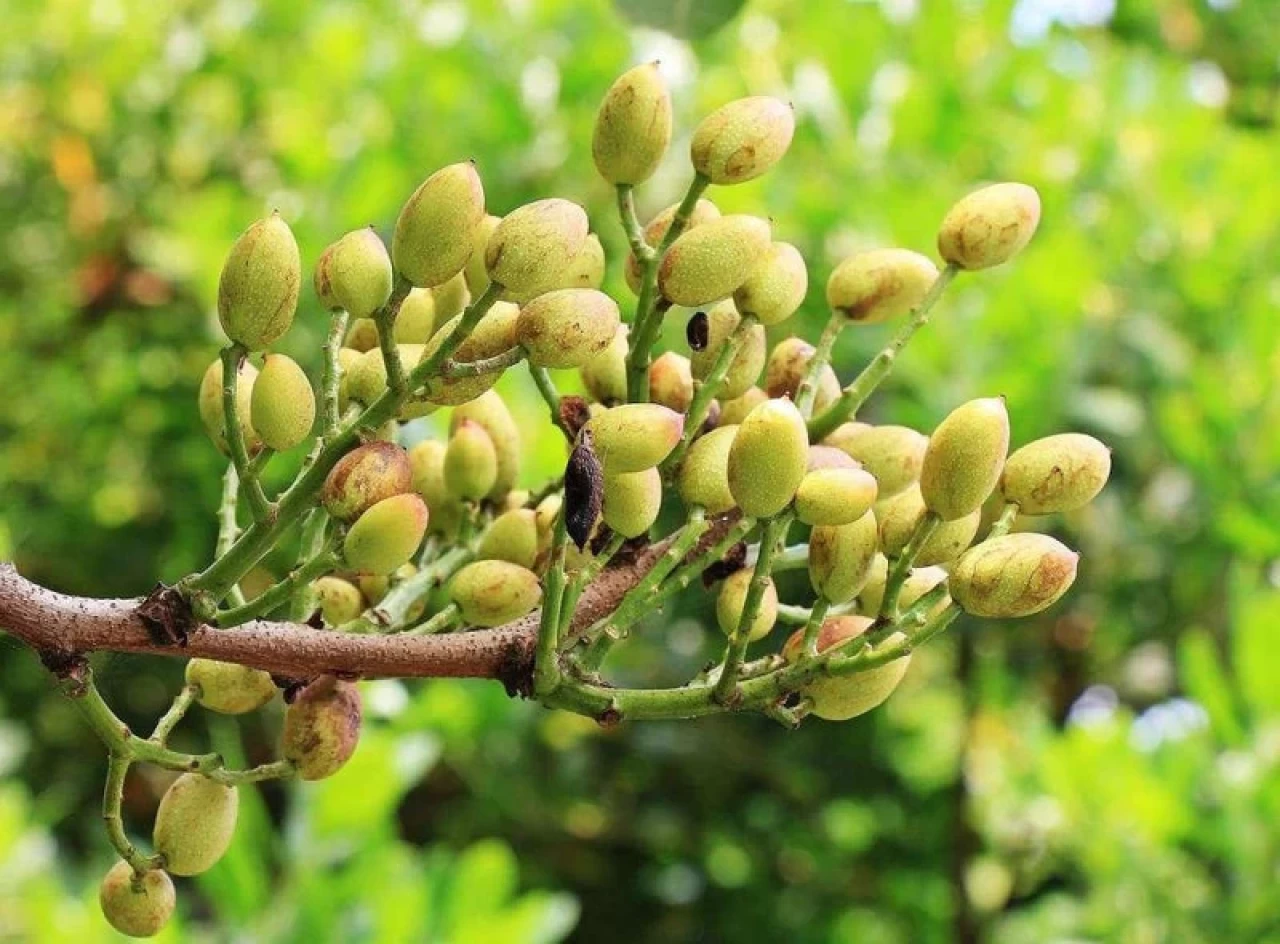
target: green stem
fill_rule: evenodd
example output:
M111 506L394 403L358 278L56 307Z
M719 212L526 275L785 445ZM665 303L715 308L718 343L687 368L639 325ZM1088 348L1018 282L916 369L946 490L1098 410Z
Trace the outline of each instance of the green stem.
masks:
M891 561L878 618L880 622L895 623L898 618L898 601L902 587L910 573L916 558L924 546L941 524L941 518L933 511L926 511L917 523L910 538L899 555Z
M560 632L562 636L567 633L568 626L571 622L581 596L585 589L600 573L625 542L624 536L614 531L604 548L590 559L573 578L566 591L561 608L561 621Z
M572 431L564 421L561 414L561 396L546 368L529 364L530 374L539 393L547 404L552 422L561 430L571 444L574 440L574 436Z
M388 390L397 393L404 393L407 389L407 381L394 336L394 326L401 306L413 285L402 276L397 275L392 292L386 304L375 312L373 316L378 330L378 339L386 370Z
M162 746L166 744L168 738L172 731L183 718L197 697L197 686L187 684L181 689L168 710L158 721L149 739L151 741Z
M813 657L817 655L817 645L819 632L830 607L830 601L820 595L815 602L808 621L805 626L803 640L803 651L806 656Z
M219 627L226 628L234 627L269 613L290 600L296 590L306 586L314 579L332 570L339 561L339 557L334 551L335 535L320 553L296 567L283 579L257 597L243 605L223 611L218 614L216 622Z
M437 634L451 630L461 622L461 611L457 604L451 602L426 621L406 631L405 635L413 636Z
M641 264L652 260L655 251L646 242L642 227L636 214L633 185L628 184L617 184L616 189L617 208L622 225L632 252Z
M323 435L326 439L333 435L340 423L340 390L342 371L339 355L347 329L349 318L347 311L339 309L332 312L329 332L324 346L325 357L322 381L323 425Z
M795 406L807 420L811 414L819 379L823 370L829 363L833 347L845 323L841 315L834 313L825 326L814 353L807 366L805 375L797 389Z
M299 556L295 566L301 566L307 561L317 558L327 546L327 533L331 518L322 505L307 513L303 522ZM316 609L316 594L311 580L295 585L290 608L290 618L295 621L305 621Z
M102 815L108 838L121 858L130 864L137 876L163 866L163 856L144 856L128 838L123 825L122 809L123 787L132 762L130 756L112 753L109 757L103 798Z
M744 315L740 319L735 329L724 342L710 371L704 379L695 383L695 392L685 421L682 439L663 463L664 470L677 468L694 439L699 433L708 415L711 404L723 385L724 380L741 347L756 322L754 316Z
M886 347L877 354L858 376L844 390L841 396L822 413L809 421L810 440L815 443L826 437L839 425L852 418L870 395L890 374L898 355L915 334L928 320L929 313L959 270L949 265L940 272L922 302L911 314L905 325Z
M237 396L239 368L247 353L243 345L232 343L221 351L223 374L222 399L224 415L225 437L232 460L255 522L260 521L270 516L271 506L265 495L257 475L257 468L251 467L240 423Z
M785 511L765 523L760 543L758 556L737 628L727 644L721 673L714 690L716 700L727 703L735 693L740 668L750 641L750 630L755 620L770 578L772 558L780 541L784 538L791 521L791 514Z
M395 632L403 627L413 607L435 588L448 580L463 566L474 557L474 548L465 543L455 547L428 564L419 568L418 572L392 587L379 603L366 614L340 626L341 631L358 633L381 632Z
M986 540L1007 535L1011 529L1019 512L1019 504L1012 502L1006 502L1003 506L999 515L992 525L985 539Z
M545 590L535 651L534 692L540 697L553 692L561 681L558 647L561 618L561 606L565 585L565 553L567 541L566 509L562 506L556 518L549 561L544 583Z
M525 357L525 350L517 345L491 357L467 362L448 361L442 367L441 376L452 379L474 377L499 372L520 363Z
M219 528L215 549L215 559L225 555L237 538L240 532L237 517L239 490L239 478L234 463L229 463L224 475L223 486L218 514ZM237 585L229 589L228 598L234 607L241 605L245 602L243 594Z

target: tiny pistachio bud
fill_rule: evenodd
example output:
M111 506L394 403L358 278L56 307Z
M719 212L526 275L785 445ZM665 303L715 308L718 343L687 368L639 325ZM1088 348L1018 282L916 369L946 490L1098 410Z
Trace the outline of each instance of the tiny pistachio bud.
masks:
M228 256L220 276L217 307L221 325L229 338L251 350L262 350L288 331L296 311L301 279L301 265L298 247L291 230L277 212L253 224L237 239Z
M501 222L502 218L494 215L486 215L477 227L474 235L473 250L465 266L464 275L467 287L472 296L478 297L488 289L490 282L486 261L487 246L495 230ZM462 309L460 308L455 314L460 314ZM441 320L446 320L442 314Z
M906 249L886 248L857 253L841 262L832 273L827 283L827 300L831 308L852 322L864 324L878 323L905 315L919 306L938 276L937 267L926 257Z
M365 600L359 588L348 580L334 576L323 576L314 581L312 588L326 625L336 627L355 619L365 610Z
M653 217L645 226L644 235L646 243L657 250L665 238L680 204L672 204ZM719 210L710 200L699 199L691 212L682 232L686 232L722 216ZM633 293L639 294L641 285L642 269L640 262L635 258L634 253L628 253L624 270L626 282Z
M606 474L637 472L658 465L667 457L681 439L684 429L684 415L658 404L638 403L619 406L591 418L586 427L592 434L594 448Z
M805 524L835 526L850 524L860 518L872 507L878 492L875 478L861 468L821 468L807 472L797 490L795 498L797 517Z
M658 272L658 287L663 297L675 304L690 307L708 304L731 295L740 287L770 247L770 225L763 219L746 215L728 215L708 222L684 233L673 243L661 261Z
M462 499L478 500L486 496L497 479L497 457L495 445L486 430L478 422L464 419L453 432L446 449L444 464L445 483L450 493Z
M791 316L804 300L808 286L808 276L805 262L799 251L792 245L784 242L774 242L732 297L741 313L755 317L765 327L777 324Z
M947 213L939 229L938 244L939 253L946 262L967 270L977 270L999 265L1009 260L1029 243L1039 224L1041 209L1039 195L1033 187L1019 183L998 183L973 192L956 203Z
M167 789L158 807L154 824L153 839L156 852L164 856L166 870L174 875L191 876L205 872L220 860L229 846L234 833L238 812L238 793L235 787L223 785L197 773L187 773L177 778Z
M759 377L765 363L767 342L764 327L754 323L746 332L729 366L719 391L719 396L728 401L746 392ZM700 350L693 351L690 358L693 377L704 381L712 370L730 336L738 329L741 318L732 300L724 300L710 307L705 313L707 324L706 342Z
M880 500L898 494L918 480L928 444L928 438L909 427L891 425L871 426L859 423L845 423L831 433L824 442L839 449L858 462L877 479Z
M251 404L253 427L265 445L277 451L284 451L299 445L310 432L315 420L316 406L314 392L305 372L293 359L281 354L268 354L253 389Z
M345 522L352 522L373 505L392 496L409 492L413 485L413 471L407 452L396 444L383 442L371 442L356 448L342 457L334 466L327 477L321 493L322 504L333 517Z
M934 431L924 456L920 477L920 487L926 506L945 521L964 517L979 509L995 488L1000 476L1008 450L1010 432L1008 414L1002 398L982 398L963 404L947 416Z
M762 389L754 386L748 388L739 396L721 401L721 411L719 421L720 426L730 426L739 425L754 408L769 398L767 393Z
M886 555L895 556L902 552L927 510L918 485L912 485L899 493L877 504L876 513L880 526L880 545ZM916 565L923 566L947 563L961 554L971 543L980 523L981 513L979 509L966 516L941 523L920 549L915 559Z
M444 472L444 459L447 448L446 444L437 440L423 440L415 445L409 453L412 489L423 498L430 510L428 526L431 533L452 534L462 518L462 506L460 501L450 493L445 483Z
M351 682L337 679L331 675L321 675L298 692L286 709L282 731L282 756L296 765L298 776L305 781L317 781L333 775L348 761L358 745L362 722L362 700L357 686Z
M834 604L843 604L853 599L863 587L869 577L877 546L877 526L875 513L868 511L852 523L836 526L822 525L812 528L809 543L809 572L811 582L816 592Z
M779 342L769 356L765 369L765 389L770 397L787 397L794 399L801 384L808 371L809 364L815 353L815 347L798 337L788 337ZM819 374L813 412L818 413L841 395L841 386L833 369L828 363Z
M673 117L670 93L655 61L631 69L618 78L608 90L597 113L592 142L592 154L598 173L610 184L640 184L649 178L657 168L670 143Z
M742 422L730 448L727 475L733 497L746 516L764 518L778 514L791 500L806 471L808 440L805 420L794 404L785 399L769 399L757 406Z
M1111 461L1110 451L1104 444L1091 436L1075 433L1066 433L1038 439L1013 452L1007 459L1000 482L1000 489L1005 500L1017 504L1021 513L1037 515L1075 510L1090 502L1102 489L1110 475Z
M558 287L586 241L588 234L588 219L581 206L566 200L553 198L536 201L518 208L504 218L495 229L487 245L485 257L489 277L505 288L509 297L516 301L525 301L553 287Z
M691 159L696 172L718 185L736 184L751 180L767 172L786 152L791 142L795 125L793 108L787 103L773 97L755 96L730 102L704 118L695 129L691 143Z
M603 521L609 528L627 538L634 538L646 533L656 520L662 501L662 483L660 474L655 467L637 472L605 476L603 484Z
M723 514L735 506L734 498L729 486L728 465L730 450L739 427L735 425L721 426L694 440L679 468L677 486L682 501L689 506L702 506L709 515Z
M482 560L466 565L454 576L450 588L452 600L458 605L465 621L469 624L486 627L497 626L524 616L536 607L541 599L542 592L537 576L530 569L502 560Z
M486 531L479 545L477 557L482 560L501 560L529 569L533 569L538 553L538 539L535 510L525 508L517 508L505 512L497 517Z
M619 325L611 340L601 352L585 361L579 369L580 377L589 394L599 403L611 403L625 400L627 395L626 359L628 351L628 331L626 325Z
M378 348L379 344L378 330L374 319L366 317L352 320L343 346L363 353Z
M462 270L474 250L476 233L485 217L485 197L482 183L473 162L460 162L441 168L426 179L404 205L396 224L392 241L392 255L396 270L417 287L430 287L444 284Z
M459 363L467 363L496 356L516 346L516 326L519 313L518 307L512 303L499 301L494 304L457 348L450 359ZM468 377L432 377L427 384L426 399L434 404L455 406L471 401L492 388L502 374L499 370ZM423 358L430 358L453 332L462 319L460 315L443 325L424 348Z
M378 575L391 573L411 558L422 541L428 522L428 508L416 493L394 495L382 500L365 511L350 528L344 540L343 551L347 564L355 571Z
M198 395L198 412L208 435L215 446L222 454L229 455L229 447L226 437L225 413L223 403L223 364L219 359L212 362L203 376ZM236 396L236 411L246 448L251 453L257 452L261 445L261 440L252 423L252 395L258 376L258 370L245 359L238 369Z
M434 293L430 289L420 288L412 288L402 302L394 323L393 336L397 344L408 344L425 345L434 334L437 313Z
M444 283L434 287L430 290L434 305L435 321L444 322L462 313L470 302L472 297L464 272L460 272Z
M236 715L254 711L269 702L276 694L276 688L269 673L241 665L194 657L188 662L185 673L186 684L198 687L196 701L207 709L221 714Z
M371 226L348 233L329 247L319 256L314 275L315 291L327 309L345 309L354 318L368 317L385 305L391 294L393 277L391 261L384 245Z
M736 635L745 610L746 599L753 576L753 568L745 568L735 572L725 579L717 596L716 607L717 620L723 633L731 637ZM773 580L766 577L765 589L756 614L747 630L749 641L757 641L767 636L776 623L778 610L778 597Z
M489 435L496 450L497 464L497 478L487 497L498 498L509 493L518 478L522 457L522 449L520 429L502 397L494 391L487 391L478 397L455 408L450 421L450 432L455 431L464 420L471 420L479 424ZM430 496L424 495L430 505Z
M956 602L968 613L991 618L1018 618L1038 613L1056 602L1073 583L1076 575L1078 555L1052 537L1029 532L1021 532L987 540L971 548L956 563L950 579L950 590Z
M168 874L158 869L148 871L137 877L128 862L121 860L115 863L103 879L99 893L99 903L104 916L115 930L130 937L144 938L153 936L163 929L172 916L176 901L174 886Z
M826 720L843 721L862 715L883 703L899 685L910 664L911 656L907 655L882 665L849 675L820 675L799 690L800 694L810 700L812 715ZM873 621L863 616L845 615L830 618L823 623L818 635L817 650L821 653L861 635L869 629ZM794 662L802 656L804 630L798 630L787 642L782 653L788 662ZM867 652L873 653L879 648L898 645L904 640L903 634L896 632Z
M693 378L689 359L677 353L668 351L657 358L650 364L649 375L649 397L652 402L660 404L680 413L687 413L693 398Z
M531 365L552 368L579 368L606 349L617 333L620 323L618 305L607 294L591 288L568 288L545 293L527 303L520 311L516 326L516 340L526 351Z

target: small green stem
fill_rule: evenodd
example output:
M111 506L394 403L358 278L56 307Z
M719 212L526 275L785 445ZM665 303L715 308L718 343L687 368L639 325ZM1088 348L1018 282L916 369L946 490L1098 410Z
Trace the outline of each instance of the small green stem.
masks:
M130 756L112 753L108 760L108 769L104 789L102 815L108 838L117 852L133 869L137 876L163 866L163 856L145 856L129 840L124 829L122 813L123 787L132 762Z
M149 740L161 746L165 745L171 732L184 717L197 697L197 687L187 684L181 689L168 710L158 721L151 735Z
M624 536L616 532L611 535L607 544L583 566L570 582L565 594L561 609L560 633L562 637L567 634L568 627L576 610L580 598L585 589L600 573L625 542Z
M807 568L809 563L809 544L800 544L789 546L775 554L773 568L775 573L792 570Z
M886 347L879 352L864 369L844 390L841 396L822 413L809 421L810 442L819 442L845 421L852 419L869 396L890 374L898 355L915 334L928 320L929 313L959 270L949 265L941 271L919 306L913 311L905 325Z
M642 227L636 214L633 185L619 183L616 187L616 197L619 216L633 254L639 262L644 263L652 260L655 251L646 242Z
M819 380L823 370L829 363L833 347L845 323L843 316L834 312L825 326L817 346L809 362L804 376L797 390L795 404L797 408L806 419L810 418Z
M536 695L543 696L554 691L561 682L558 647L561 618L561 606L565 585L565 555L567 539L566 509L562 506L557 516L553 534L551 552L544 583L545 589L535 653L534 690Z
M881 623L895 623L898 618L898 600L903 586L919 553L941 524L941 518L933 511L926 511L917 523L910 538L898 556L891 561L878 618Z
M809 657L816 657L818 637L822 625L830 607L830 601L820 595L815 602L808 621L805 626L803 640L803 653Z
M233 343L222 350L221 357L223 372L222 400L224 416L225 438L244 493L255 521L262 521L270 515L271 505L264 493L255 468L251 467L240 421L237 397L239 369L246 356L246 350L242 345Z
M413 285L402 276L397 275L392 292L386 304L375 312L373 316L378 330L378 339L386 370L388 390L401 395L407 390L405 372L395 340L394 327L401 306Z
M421 567L418 572L392 587L379 603L364 615L339 627L344 632L364 633L377 632L395 632L402 629L413 607L437 587L445 582L474 557L474 548L467 543L461 543L428 564Z
M1003 506L999 515L992 525L985 539L986 540L1007 535L1011 529L1019 512L1019 504L1012 502L1006 502Z
M295 566L301 566L307 561L317 558L327 546L327 533L331 518L323 506L318 506L306 514L303 523L299 555ZM289 615L292 620L301 622L306 620L316 609L316 594L311 581L295 584L292 595Z
M239 492L239 478L234 463L229 463L223 478L223 486L218 514L219 528L215 549L215 560L226 554L237 538L240 532L237 516ZM238 586L233 586L228 593L228 598L235 607L245 603L243 595Z
M744 315L740 319L735 329L724 342L710 371L703 380L695 382L695 392L685 421L682 439L663 463L664 470L677 468L680 462L705 422L712 402L722 388L724 380L740 349L757 321L753 316Z
M450 631L461 623L461 611L457 604L451 602L426 621L406 631L404 635L413 636L437 634Z
M564 421L561 412L561 396L546 368L529 364L530 374L539 393L548 406L551 420L563 433L571 444L574 440L574 436L572 431Z
M217 626L224 628L234 627L269 613L290 600L296 590L305 586L313 580L333 569L339 561L339 556L332 550L337 541L334 535L320 553L295 568L282 580L246 604L220 612L217 617Z
M765 523L760 543L760 549L737 628L727 643L722 669L714 690L716 700L726 704L734 694L740 668L750 641L750 630L755 620L771 574L771 562L779 541L783 539L791 522L791 514L785 511Z
M347 330L349 317L347 312L339 309L334 311L331 316L330 327L324 349L325 357L322 381L323 427L323 437L326 439L333 435L341 422L340 409L340 392L342 369L339 354Z
M499 372L520 363L525 357L525 350L517 345L491 357L467 362L448 361L442 366L441 376L452 379L474 377Z

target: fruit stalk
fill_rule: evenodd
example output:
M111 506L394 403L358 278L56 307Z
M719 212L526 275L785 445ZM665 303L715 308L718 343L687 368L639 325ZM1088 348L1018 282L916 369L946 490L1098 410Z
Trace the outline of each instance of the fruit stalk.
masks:
M823 330L813 355L808 363L806 373L797 389L795 404L806 419L810 417L817 389L818 378L830 360L833 347L845 323L844 318L838 313L833 313Z
M240 417L237 402L237 391L240 365L246 356L246 350L242 345L234 343L221 350L222 374L222 397L226 439L233 463L240 481L240 488L245 495L255 521L260 521L269 516L271 508L256 473L255 469L251 467L240 422Z
M663 469L675 469L700 431L706 419L712 403L723 384L725 378L739 350L756 322L755 318L749 315L743 315L735 329L725 341L710 372L704 380L695 382L695 391L687 416L681 441L664 462Z
M903 584L909 575L915 560L923 547L941 524L941 519L934 512L925 512L916 525L909 540L898 557L892 561L885 588L878 617L881 622L896 623L898 619L898 601Z
M721 673L714 690L714 697L718 703L727 704L735 693L739 673L750 638L750 629L754 622L764 595L772 569L772 559L792 520L790 513L784 512L765 523L760 542L760 548L750 585L736 631L727 644Z
M324 347L325 360L322 381L322 426L323 436L326 440L336 431L341 421L340 404L340 388L342 369L338 352L342 348L348 325L349 317L346 311L339 309L332 313L329 330Z

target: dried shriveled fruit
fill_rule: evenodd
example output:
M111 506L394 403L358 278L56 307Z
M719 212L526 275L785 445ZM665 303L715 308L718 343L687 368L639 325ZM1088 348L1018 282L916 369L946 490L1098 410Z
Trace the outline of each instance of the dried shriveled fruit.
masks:
M217 307L221 325L229 338L251 350L262 350L288 331L296 311L301 279L301 265L298 247L291 230L277 212L255 223L236 240L225 262L220 276Z
M990 539L971 548L956 563L950 579L950 591L956 602L967 612L979 616L997 618L1018 618L1035 614L1052 605L1070 588L1076 576L1078 555L1052 537L1028 531Z
M229 846L234 833L238 814L238 793L236 788L218 783L200 774L188 773L180 776L172 783L162 798L156 813L153 834L155 850L165 857L165 869L174 875L189 876L203 873L219 861Z
M281 754L296 766L298 776L305 781L321 780L333 775L350 759L358 744L362 722L362 699L355 683L338 679L331 675L323 675L308 684L298 692L286 710L281 738Z

